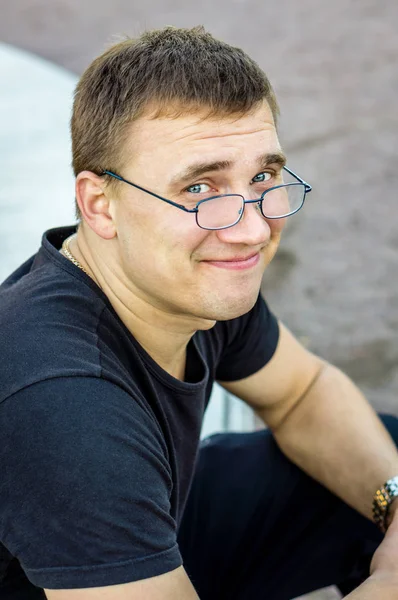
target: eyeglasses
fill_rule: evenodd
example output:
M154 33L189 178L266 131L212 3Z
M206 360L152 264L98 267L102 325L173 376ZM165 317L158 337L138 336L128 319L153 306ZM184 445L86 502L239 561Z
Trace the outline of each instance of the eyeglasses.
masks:
M241 195L235 194L227 194L210 197L199 201L194 208L189 209L182 205L174 202L125 179L112 171L104 170L101 175L107 175L130 185L188 213L195 213L197 225L202 229L211 230L217 230L229 228L237 224L242 219L246 204L255 203L264 219L279 219L288 217L296 213L302 208L307 193L311 191L312 187L287 167L283 167L283 179L284 183L270 188L264 191L259 199L247 200ZM285 183L285 179L293 179L293 180Z

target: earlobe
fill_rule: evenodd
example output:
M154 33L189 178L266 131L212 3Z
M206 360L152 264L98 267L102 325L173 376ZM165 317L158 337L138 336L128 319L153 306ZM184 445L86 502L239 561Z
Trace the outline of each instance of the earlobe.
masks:
M85 222L96 234L105 239L111 239L116 236L116 230L110 209L110 200L105 192L103 179L90 171L83 171L77 175L75 190L77 202L81 212L82 218Z

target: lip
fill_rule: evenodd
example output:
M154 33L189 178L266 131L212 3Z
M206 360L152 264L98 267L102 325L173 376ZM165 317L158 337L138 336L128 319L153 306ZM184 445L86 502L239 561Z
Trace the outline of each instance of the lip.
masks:
M258 264L260 257L260 253L258 252L245 259L235 258L231 260L217 261L202 261L208 264L220 268L228 269L233 270L243 270L251 268Z

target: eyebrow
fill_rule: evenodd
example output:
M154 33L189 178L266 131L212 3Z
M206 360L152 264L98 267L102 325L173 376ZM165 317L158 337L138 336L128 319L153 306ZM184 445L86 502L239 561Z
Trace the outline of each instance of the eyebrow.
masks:
M184 182L188 182L199 177L208 172L221 171L231 168L235 163L232 161L216 161L212 162L208 162L194 163L172 178L171 185L183 184ZM277 164L283 167L286 165L286 158L284 154L280 152L274 153L267 153L258 157L256 162L259 168L264 168L272 164Z

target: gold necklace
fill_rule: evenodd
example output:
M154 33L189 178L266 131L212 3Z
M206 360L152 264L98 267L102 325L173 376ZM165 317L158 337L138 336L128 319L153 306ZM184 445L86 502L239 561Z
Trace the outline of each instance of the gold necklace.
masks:
M81 264L74 256L70 250L69 245L70 240L74 237L76 236L76 234L72 234L72 235L65 239L62 245L62 250L65 255L71 262L89 276L89 274L87 271Z

